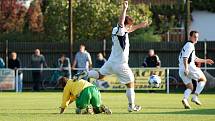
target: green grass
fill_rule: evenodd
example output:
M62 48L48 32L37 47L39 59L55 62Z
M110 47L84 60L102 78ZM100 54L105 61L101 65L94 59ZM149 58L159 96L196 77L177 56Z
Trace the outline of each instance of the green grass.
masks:
M142 106L144 110L137 112L127 113L127 101L126 97L124 93L102 93L103 103L107 105L112 109L113 113L112 115L99 114L95 115L78 115L74 114L75 110L75 105L73 104L68 107L63 115L58 114L59 110L58 107L60 106L62 93L57 92L43 93L35 93L31 92L25 93L11 93L9 92L5 93L1 92L0 95L0 121L215 121L215 94L205 94L199 96L204 106L198 106L190 102L192 109L188 110L183 109L181 102L182 94L162 94L136 93L136 102Z

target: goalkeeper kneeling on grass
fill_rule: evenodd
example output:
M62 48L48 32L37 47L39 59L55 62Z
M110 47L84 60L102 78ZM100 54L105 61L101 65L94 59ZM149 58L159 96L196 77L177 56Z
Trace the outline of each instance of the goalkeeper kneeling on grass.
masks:
M85 80L81 79L69 79L64 77L60 80L65 83L64 84L65 86L63 91L63 95L60 113L61 114L63 113L66 107L74 101L76 101L76 114L97 114L99 113L112 114L111 110L107 107L106 106L101 104L101 95L99 90L94 85L90 83Z

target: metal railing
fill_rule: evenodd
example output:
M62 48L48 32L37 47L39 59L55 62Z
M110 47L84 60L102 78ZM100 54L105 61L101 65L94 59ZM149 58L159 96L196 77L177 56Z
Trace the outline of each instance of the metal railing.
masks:
M19 68L15 70L15 88L17 93L18 91L18 72L21 71L37 71L35 70L40 71L51 71L62 70L59 68L41 68L43 69L39 68ZM170 79L171 75L170 74L170 70L177 70L180 68L176 67L163 67L161 68L143 68L146 69L162 69L166 70L166 93L169 94L170 92ZM209 67L205 68L201 68L201 69L206 71L209 70L215 70L215 68L213 67ZM86 69L80 68L76 68L73 70L84 70ZM64 70L70 70L70 68L64 68ZM176 78L176 81L178 81L176 76L175 80ZM173 76L172 78L174 78Z

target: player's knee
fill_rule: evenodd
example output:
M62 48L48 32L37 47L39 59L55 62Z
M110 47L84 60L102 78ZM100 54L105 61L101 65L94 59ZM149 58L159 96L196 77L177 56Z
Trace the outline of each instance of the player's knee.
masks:
M186 88L191 90L192 92L193 90L193 85L194 84L190 83L186 85Z
M134 88L134 82L129 82L131 83L126 84L127 88Z
M201 81L206 82L207 80L205 76L203 74L199 79L198 81L200 82Z
M105 76L99 73L99 79L103 79Z

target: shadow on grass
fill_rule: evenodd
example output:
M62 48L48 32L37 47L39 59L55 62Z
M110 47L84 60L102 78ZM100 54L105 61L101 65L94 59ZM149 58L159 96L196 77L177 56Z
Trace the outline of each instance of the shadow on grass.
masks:
M130 114L133 115L137 114L138 115L153 114L165 115L168 114L173 114L178 115L176 114L182 115L180 114L193 115L214 115L215 113L215 109L189 109L191 110L184 109L183 111L179 111L167 112L144 112L144 110L140 112L130 112L132 113L126 112L113 112L112 116L113 115L120 115L118 114L122 115L126 115ZM74 113L64 113L67 115L76 114ZM54 114L59 114L57 113L51 113ZM97 114L95 115L99 115L101 114Z
M195 109L187 110L185 109L184 111L180 111L170 112L166 112L166 114L186 114L201 115L215 115L215 109Z
M153 114L163 115L170 114L176 114L177 116L177 114L181 115L179 114L194 115L214 115L215 113L215 109L191 109L189 110L185 109L181 111L165 112L144 112L144 110L140 112L130 112L132 113L126 112L113 112L112 116L113 115L127 115L129 114L134 115L138 115ZM56 112L57 113L49 112L34 112L36 113L32 112L25 112L21 113L19 112L15 113L15 112L13 113L12 111L12 114L22 114L37 115L37 114L39 115L43 114L48 115L46 114L55 115L62 115ZM64 113L63 115L76 115L75 113ZM8 111L7 113L3 112L0 112L0 115L8 114ZM95 114L98 115L100 114Z
M151 107L143 107L143 111L145 109L183 109L179 107L178 108L176 107L155 107L149 106Z

